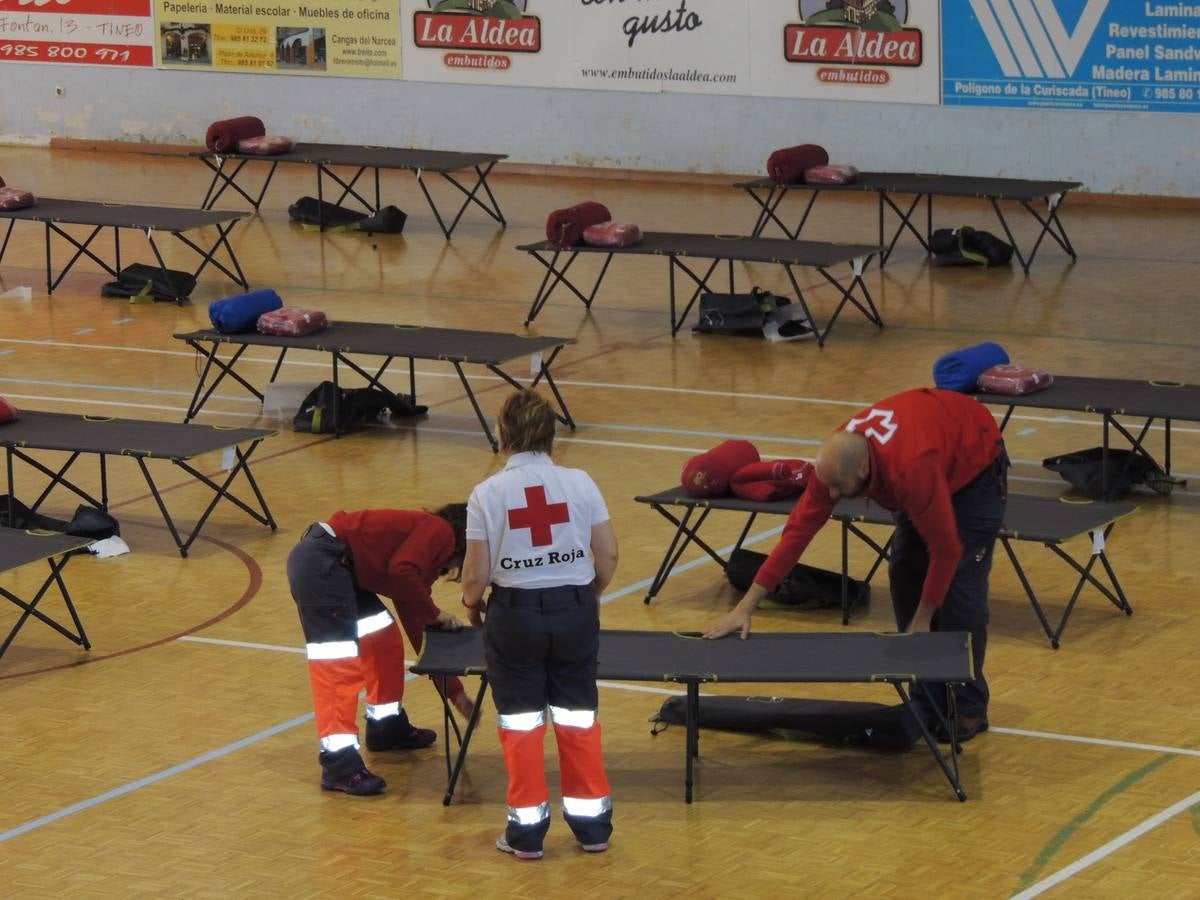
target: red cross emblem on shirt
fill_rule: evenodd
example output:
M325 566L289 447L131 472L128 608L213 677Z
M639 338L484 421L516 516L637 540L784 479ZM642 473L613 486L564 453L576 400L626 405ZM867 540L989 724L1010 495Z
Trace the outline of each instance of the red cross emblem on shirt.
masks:
M529 528L531 542L534 547L552 545L552 525L570 522L568 504L564 502L560 503L547 503L544 486L539 485L524 488L527 507L508 510L508 524L511 529Z

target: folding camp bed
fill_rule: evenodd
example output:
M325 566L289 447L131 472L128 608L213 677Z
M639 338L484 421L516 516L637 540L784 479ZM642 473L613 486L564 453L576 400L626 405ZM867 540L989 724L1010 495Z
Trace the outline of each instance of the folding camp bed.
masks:
M0 573L41 560L48 560L50 572L30 601L23 599L8 589L0 587L0 594L23 611L20 616L0 645L1 658L29 617L36 618L84 649L90 649L90 643L62 576L62 572L71 554L93 542L92 538L41 532L30 532L20 529L0 528ZM74 624L75 630L70 630L37 607L52 586L57 587Z
M14 497L14 460L20 460L49 478L49 483L29 508L35 512L56 486L62 486L97 508L108 509L108 459L109 455L134 458L183 558L220 500L225 499L274 531L277 526L250 470L249 460L263 439L276 432L252 428L223 428L211 426L63 414L22 409L19 419L0 427L0 446L5 447L9 498ZM151 459L165 459L210 489L214 495L186 540L182 539L146 463ZM65 476L77 459L85 454L99 457L100 495L98 499ZM225 452L225 475L219 482L195 468L190 460L203 454L220 450ZM230 492L230 486L239 474L243 474L254 494L261 513ZM33 451L60 451L70 454L64 464L56 471L29 454Z
M1037 392L1020 396L999 395L978 392L973 395L983 403L1007 406L1000 426L1003 430L1016 408L1053 409L1093 413L1101 415L1103 433L1102 490L1107 491L1108 468L1107 457L1110 441L1110 429L1115 430L1130 443L1134 451L1155 463L1169 476L1171 471L1171 420L1200 421L1200 386L1167 381L1133 380L1055 375L1051 387ZM1146 448L1145 440L1156 418L1164 421L1164 456L1161 466ZM1117 420L1118 415L1146 420L1136 435Z
M47 198L39 198L34 206L18 210L0 210L0 218L10 220L0 254L2 260L16 221L31 221L44 223L47 287L50 294L82 256L86 256L115 278L121 268L120 229L132 229L144 232L166 283L170 283L170 275L155 238L156 231L169 234L201 256L201 263L192 276L197 277L210 263L240 286L247 287L248 283L227 236L245 213L204 211L191 209ZM75 248L75 252L55 278L53 270L51 240L52 233L58 235ZM114 250L113 265L90 249L94 240L105 228L113 228ZM207 250L182 232L207 226L216 227L217 237ZM91 233L81 241L64 229L63 225L79 225L92 227ZM233 271L216 258L217 251L223 247ZM176 296L177 302L182 303L184 296Z
M1072 503L1055 498L1010 493L999 539L1052 647L1057 649L1071 613L1085 585L1090 584L1126 615L1132 615L1132 609L1107 555L1107 541L1117 521L1135 511L1133 504L1092 502ZM758 515L788 515L796 503L794 499L766 502L749 501L734 497L698 498L688 495L680 486L651 495L634 497L637 502L646 503L677 527L644 601L647 605L659 592L688 545L694 542L724 568L728 562L698 532L712 511L721 509L749 516L733 548L740 548ZM868 585L882 563L889 558L891 538L881 545L862 529L862 525L893 525L893 513L861 499L840 501L831 517L841 524L842 622L849 623L853 599L849 595L849 539L852 534L877 554L863 582ZM1042 544L1079 576L1058 624L1053 627L1013 547L1017 541L1029 541ZM1093 537L1087 562L1082 564L1062 548L1072 538L1088 534ZM1093 570L1099 562L1109 582L1102 582Z
M875 192L878 196L878 240L886 249L879 260L883 267L902 233L906 230L915 236L926 251L930 253L929 240L933 232L933 200L934 196L980 198L990 203L1026 275L1044 239L1048 235L1074 260L1076 255L1059 215L1066 193L1082 185L1077 182L909 173L863 172L855 183L843 185L809 184L778 184L767 178L737 183L758 205L759 211L752 233L759 236L772 221L790 238L798 238L820 193L826 191L855 192ZM1022 253L1000 205L1003 200L1015 201L1039 223L1040 231L1027 257ZM779 205L790 191L809 191L810 195L799 222L793 230L779 216ZM911 220L923 197L926 201L926 227L923 235ZM885 236L885 220L888 207L900 220L889 242ZM914 200L906 207L891 195L912 195ZM1047 209L1044 215L1032 204L1043 198Z
M704 683L768 682L779 683L890 683L919 725L924 739L960 801L967 800L959 778L956 741L947 759L921 716L913 708L909 691L917 681L947 682L947 714L940 722L949 735L957 735L957 710L951 685L973 680L973 665L970 634L957 632L911 634L841 633L755 633L748 639L703 640L695 633L601 630L597 678L605 680L679 683L686 686L685 802L693 802L694 760L699 754L699 686ZM442 803L449 806L482 710L482 702L488 685L481 629L467 628L458 632L426 631L424 649L412 672L439 677L481 675L481 684L456 758L452 763L449 734L453 713L443 688L448 785Z
M576 426L550 372L554 360L570 339L526 336L500 332L475 331L392 324L339 321L318 332L303 337L287 337L250 333L227 335L211 330L174 334L206 358L184 421L194 419L227 374L261 400L264 394L233 369L249 346L261 346L280 350L268 383L275 381L288 350L308 350L331 354L333 384L339 385L339 365L344 365L367 380L369 384L395 397L395 393L380 382L394 358L408 358L410 397L416 403L415 360L442 360L452 365L494 452L499 448L464 370L465 365L481 365L512 386L524 386L501 368L504 363L529 356L534 375L529 386L534 387L544 380L559 404L558 420L573 430ZM384 357L383 365L372 374L349 358L353 355ZM237 348L226 362L218 357L222 343ZM214 365L219 372L205 390L206 382ZM334 422L338 421L335 391Z
M505 228L506 221L486 180L498 161L506 158L505 154L476 153L314 143L298 143L287 153L269 156L204 151L193 153L214 173L202 204L202 209L210 209L227 188L231 188L258 210L279 163L316 166L318 199L324 201L325 177L333 183L335 193L341 189L333 205L340 206L349 198L356 200L372 214L381 208L380 170L411 170L445 237L449 239L466 210L474 204ZM435 173L466 197L448 224L435 202L423 176L428 172ZM238 177L249 162L270 163L270 170L256 198L237 183ZM374 203L367 199L355 188L368 169L374 173ZM475 181L469 187L455 174L465 170L474 171ZM334 168L355 169L353 176L342 178ZM486 202L479 196L481 190L486 197Z
M517 249L527 252L546 269L525 322L527 327L541 310L555 289L561 285L572 293L590 309L614 255L663 256L669 261L670 322L673 336L683 325L701 293L712 291L708 282L721 262L727 262L728 290L734 292L734 262L756 262L780 265L784 268L806 319L821 347L845 305L852 304L874 325L883 329L883 321L862 278L863 272L880 247L742 236L660 232L645 232L638 244L620 248L595 247L584 245L562 248L549 241L520 245ZM816 323L794 272L797 267L813 268L840 293L841 299L823 330ZM605 258L591 291L585 295L566 275L580 254L604 254ZM677 317L676 271L690 278L696 287ZM849 264L852 277L848 288L830 272L831 267ZM688 258L712 260L701 275L682 261Z

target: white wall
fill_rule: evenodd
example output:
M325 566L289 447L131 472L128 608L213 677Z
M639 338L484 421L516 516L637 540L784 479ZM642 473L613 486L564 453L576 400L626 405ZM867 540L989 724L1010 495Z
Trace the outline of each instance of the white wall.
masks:
M1093 192L1200 197L1200 115L1011 110L500 87L461 86L380 80L157 70L120 71L97 67L0 63L0 142L43 142L52 137L167 143L200 143L211 120L244 114L260 115L272 131L302 140L503 152L515 162L735 174L763 172L767 153L778 147L810 140L827 146L833 158L866 169L927 171L1076 180ZM55 97L55 86L65 87L65 97Z

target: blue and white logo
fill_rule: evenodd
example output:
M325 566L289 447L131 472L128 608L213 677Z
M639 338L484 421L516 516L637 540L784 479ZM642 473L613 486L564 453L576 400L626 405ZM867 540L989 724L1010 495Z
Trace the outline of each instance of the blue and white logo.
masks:
M1122 0L958 0L942 3L943 103L949 105L1011 106L1179 112L1200 112L1200 2L1168 3Z

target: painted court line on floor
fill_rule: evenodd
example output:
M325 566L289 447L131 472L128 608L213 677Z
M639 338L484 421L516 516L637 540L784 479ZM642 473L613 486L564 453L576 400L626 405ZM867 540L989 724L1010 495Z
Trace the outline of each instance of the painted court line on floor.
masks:
M1010 728L992 725L988 732L1006 735L1106 747L1136 751L1196 757L1200 757L1200 750L1068 734ZM177 640L189 642L304 655L305 651L303 647L296 647L190 636L183 636ZM612 689L674 695L683 694L682 690L628 684L601 680L597 683ZM620 594L624 595L649 584L648 581L621 590ZM413 665L411 661L406 660L406 665ZM694 563L699 563L707 560L698 560Z
M306 655L305 647L298 647L212 638L190 635L178 637L178 641L224 646Z
M561 435L556 437L558 444L577 444L618 448L694 454L705 452L710 447L688 447L676 445L637 443ZM479 430L429 426L428 422L410 425L399 424L386 427L401 431L478 436ZM108 400L104 400L102 405L111 407L141 409L179 413L186 412L183 408L164 405ZM57 397L6 392L11 399L58 402L79 405L90 405L97 402L89 399ZM1058 478L1010 475L1008 480L1039 484L1062 484ZM816 439L791 439L763 436L760 440L793 444L816 445L822 443ZM221 415L250 419L260 419L260 413L222 411ZM1200 500L1200 494L1193 494L1185 490L1175 492L1176 498L1184 501ZM1013 458L1012 463L1040 466L1040 460ZM1200 478L1200 473L1175 471L1174 475L1185 479ZM654 429L646 426L645 430L669 434L677 433L674 429ZM611 426L596 424L598 429ZM642 426L634 426L638 430L642 430Z
M868 402L815 397L677 387L673 386L556 379L556 383L563 386L717 397L735 399L763 400L803 404L837 406L853 409L860 409L870 406ZM0 337L0 343L8 343L70 349L93 349L188 357L199 357L194 351L175 351L147 348L60 342L45 340ZM1011 421L1027 421L1095 427L1095 418L1079 419L1066 414L1054 416L1015 413L1009 417ZM283 366L329 369L329 363L303 360L285 360ZM417 370L415 374L426 378L458 379L458 374L451 372ZM275 366L278 358L245 356L240 362ZM1172 434L1200 433L1200 429L1172 425ZM501 378L480 374L476 379L503 383ZM1165 431L1165 426L1152 425L1150 431ZM997 399L994 405L1003 405L1003 399ZM1139 427L1138 423L1126 423Z
M1027 889L1011 896L1011 900L1030 900L1109 856L1160 825L1200 803L1200 790L1155 815L1148 818L1136 826Z
M1200 757L1200 750L1189 748L1181 748L1136 742L1077 736L1057 733L991 726L989 730L994 732L1018 736L1078 743L1150 752Z
M252 735L158 772L30 821L4 832L0 832L0 843L53 823L69 816L95 807L235 752L314 719L314 714L310 712Z
M312 720L315 715L310 712L157 773L56 811L4 832L0 832L0 843L60 820L77 812L83 811L151 785L274 736ZM305 649L285 646L191 636L178 639L188 642L304 655ZM602 602L608 602L648 586L653 579L645 579L605 596ZM674 568L672 574L692 568L707 561L707 557ZM748 538L744 545L777 533L779 529ZM407 682L419 677L409 673L406 677ZM406 660L407 665L413 664Z
M35 819L0 834L0 843L58 821L75 813L87 810L230 754L313 720L314 714L310 712L162 771ZM1029 900L1115 852L1164 822L1200 803L1200 791L1142 823L1044 880L1015 896L1012 900ZM1143 750L1200 756L1200 751L1065 735L993 727L991 731L998 733ZM303 655L303 648L192 636L184 636L180 640L196 643ZM683 692L660 687L599 681L599 685L606 688L645 693L675 695ZM606 601L626 595L649 584L649 578L606 596ZM708 562L706 557L672 570L674 572ZM764 534L752 537L748 543L769 535ZM409 672L406 682L419 677Z

